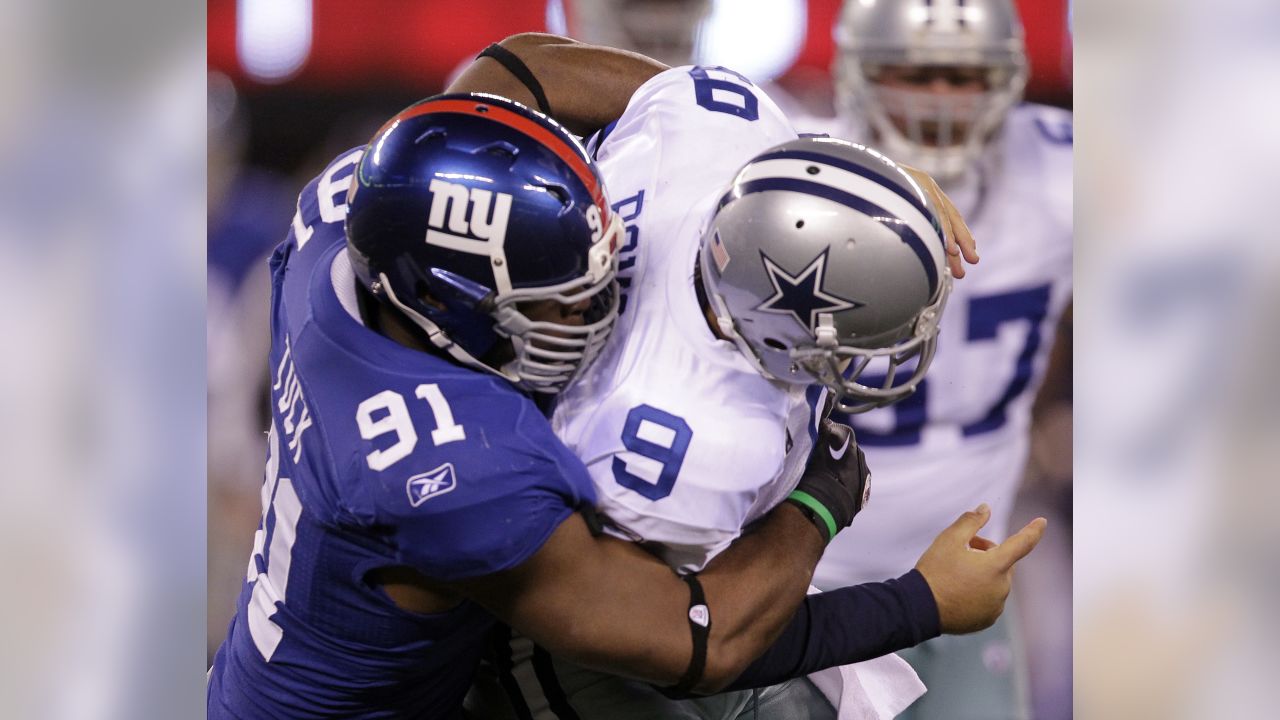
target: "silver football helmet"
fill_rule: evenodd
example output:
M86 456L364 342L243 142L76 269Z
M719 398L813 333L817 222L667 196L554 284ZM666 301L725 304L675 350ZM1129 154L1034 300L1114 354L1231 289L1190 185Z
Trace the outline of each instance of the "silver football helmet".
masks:
M979 155L1001 125L1009 109L1020 100L1028 74L1022 26L1012 0L846 0L834 33L838 51L834 69L838 112L862 119L878 137L876 144L893 157L921 168L943 183L961 174ZM937 92L936 82L971 86L963 92Z
M712 9L712 0L549 0L547 10L547 25L550 32L569 36L584 42L636 51L673 67L692 63L696 54L701 29Z
M861 412L909 396L923 378L935 352L939 320L951 288L944 239L935 204L910 175L874 149L830 138L802 138L771 149L754 158L738 173L705 230L700 252L701 277L720 330L768 377L792 384L822 383L832 391L842 412ZM862 381L863 374L877 360L884 362L885 380L873 386Z

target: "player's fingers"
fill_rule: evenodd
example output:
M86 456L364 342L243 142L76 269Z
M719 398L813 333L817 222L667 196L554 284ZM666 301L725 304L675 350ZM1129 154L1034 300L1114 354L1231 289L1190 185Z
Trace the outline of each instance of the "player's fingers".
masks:
M1031 552L1041 539L1047 525L1047 520L1041 517L1033 520L1029 523L1016 534L1008 538L996 548L992 552L1001 562L1006 569L1011 567L1017 562Z
M939 221L942 226L946 247L948 264L954 278L962 278L966 275L964 263L975 264L979 261L975 239L958 209L933 178L921 170L908 166L902 166L921 186L934 202L938 211Z
M836 401L836 394L827 391L826 396L820 415L823 420L828 420L835 407Z
M953 538L966 545L988 521L990 517L990 510L985 502L974 510L963 513L957 520L944 530L942 534Z
M831 419L829 416L821 420L819 426L819 438L827 438L833 436L843 437L842 431L849 428L849 426Z
M973 246L972 234L960 219L959 213L946 195L931 178L925 176L923 181L938 210L939 220L942 226L946 249L948 265L953 277L964 278L965 270L962 256L965 252L965 245Z
M838 451L848 446L853 435L853 431L851 427L842 423L835 422L829 419L823 420L823 435L827 441L829 447L833 450Z
M976 550L985 551L997 547L997 543L989 539L975 535L969 542L969 547Z
M978 257L975 238L959 212L942 191L937 188L935 198L943 210L946 233L947 261L953 277L960 278L965 276L965 262L972 264L978 262Z
M977 250L976 240L961 215L957 211L952 224L955 235L956 244L965 261L970 264L976 264L980 259Z
M960 279L964 277L966 273L962 257L958 254L950 254L947 256L948 268L953 278Z

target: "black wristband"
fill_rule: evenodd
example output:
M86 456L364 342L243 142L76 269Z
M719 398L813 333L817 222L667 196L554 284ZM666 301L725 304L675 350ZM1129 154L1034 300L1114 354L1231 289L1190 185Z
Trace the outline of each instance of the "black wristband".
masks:
M684 674L677 683L669 692L675 696L686 696L701 680L705 670L707 650L707 642L711 625L710 614L700 582L695 574L688 574L680 578L690 587L690 600L688 619L692 636L693 649L691 660Z
M477 55L477 59L484 57L490 57L501 64L525 86L533 96L538 105L539 110L546 115L551 116L552 112L542 87L527 65L516 55L501 45L495 43L490 45Z

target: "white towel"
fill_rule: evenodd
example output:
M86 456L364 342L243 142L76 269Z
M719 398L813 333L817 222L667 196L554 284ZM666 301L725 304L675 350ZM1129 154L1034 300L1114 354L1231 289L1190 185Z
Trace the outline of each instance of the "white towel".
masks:
M808 675L810 680L837 710L839 720L890 720L903 711L925 692L926 688L912 667L895 653L870 660L827 669ZM810 593L818 591L811 587Z

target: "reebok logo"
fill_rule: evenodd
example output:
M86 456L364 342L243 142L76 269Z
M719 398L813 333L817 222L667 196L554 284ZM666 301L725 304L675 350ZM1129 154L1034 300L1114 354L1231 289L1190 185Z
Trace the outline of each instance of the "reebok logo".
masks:
M457 484L454 467L450 462L445 464L430 471L409 478L406 484L406 489L409 501L414 508L431 499L453 491Z
M433 178L428 188L431 196L426 243L475 254L495 256L494 247L500 254L507 232L512 196L506 193L498 193L482 188L473 188Z
M841 460L849 448L851 440L851 435L845 437L844 443L839 448L829 447L829 451L833 459L837 461Z

